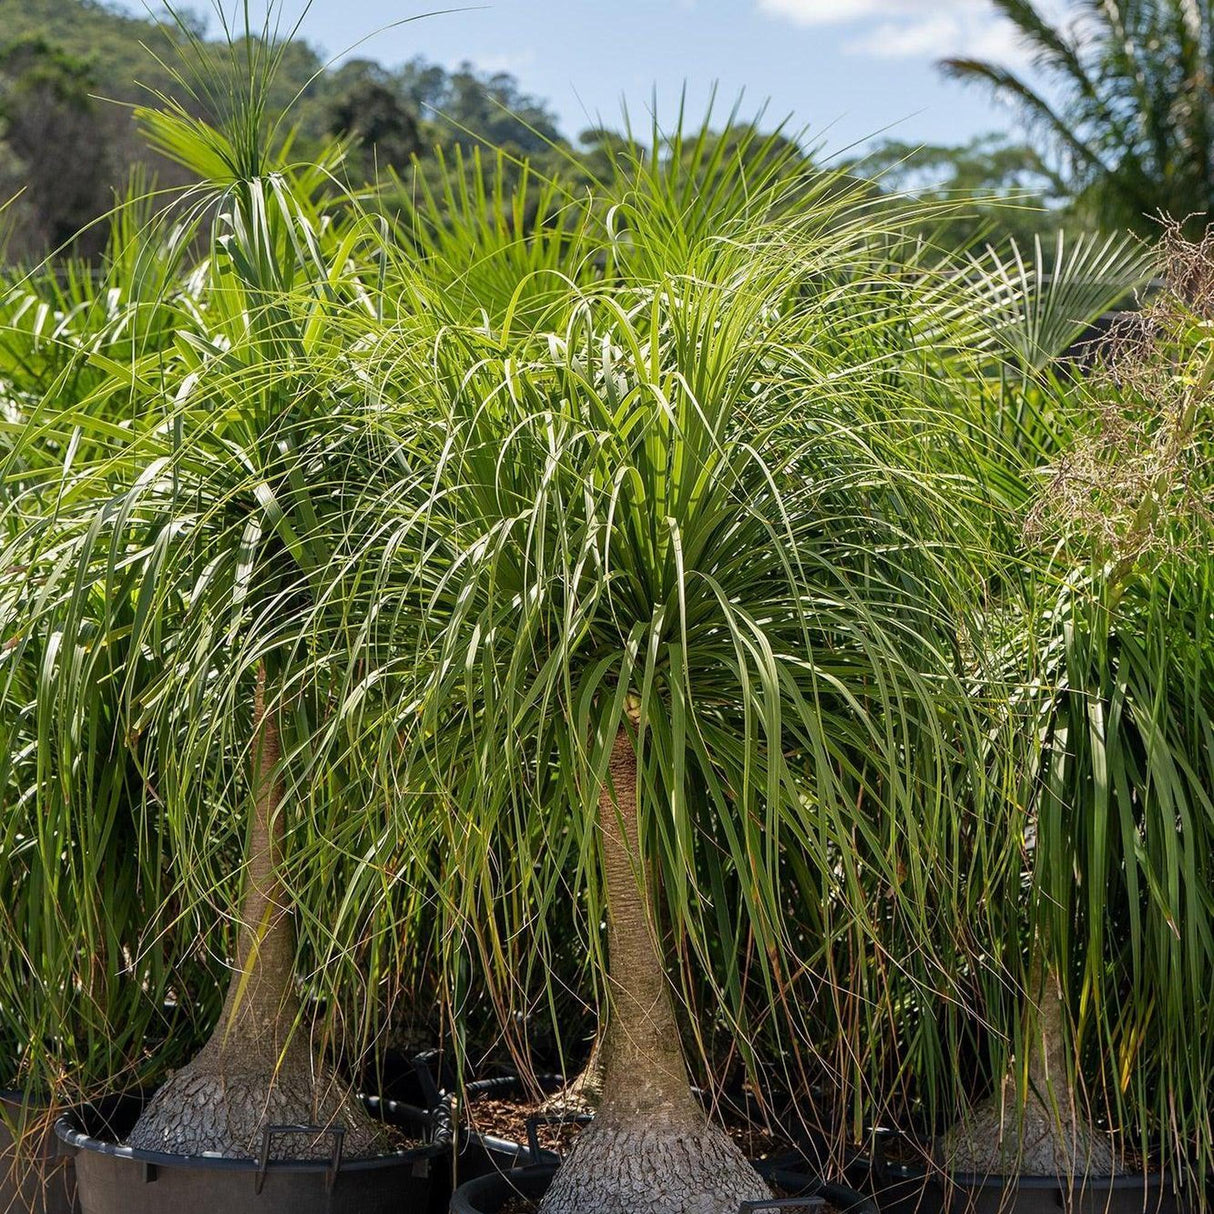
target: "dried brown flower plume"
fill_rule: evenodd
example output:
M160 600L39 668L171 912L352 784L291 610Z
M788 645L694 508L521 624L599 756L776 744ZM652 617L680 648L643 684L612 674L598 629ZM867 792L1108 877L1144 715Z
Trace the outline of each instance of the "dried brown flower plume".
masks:
M1186 548L1198 535L1197 523L1208 522L1211 499L1209 471L1214 419L1214 231L1196 243L1184 239L1178 224L1167 227L1160 249L1160 284L1146 306L1119 319L1101 343L1089 378L1076 395L1089 415L1079 438L1052 467L1028 516L1026 529L1031 539L1062 537L1087 540L1110 565L1114 581L1122 579L1142 561Z

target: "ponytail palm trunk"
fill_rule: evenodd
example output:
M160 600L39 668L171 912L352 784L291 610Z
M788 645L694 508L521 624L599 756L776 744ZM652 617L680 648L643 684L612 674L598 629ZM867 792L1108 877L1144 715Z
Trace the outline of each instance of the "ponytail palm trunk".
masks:
M610 1012L603 1043L603 1089L597 1115L562 1166L541 1205L541 1214L579 1214L584 1210L722 1211L735 1209L740 1202L771 1197L770 1191L726 1133L710 1124L689 1086L688 1072L648 890L650 884L640 855L636 755L630 734L621 727L612 746L608 780L598 797L604 888L608 907L609 991Z
M250 776L252 803L248 829L243 899L238 926L236 965L219 1021L203 1049L158 1090L127 1139L129 1146L181 1154L215 1153L235 1157L255 1155L265 1126L273 1124L340 1126L345 1130L344 1150L355 1156L373 1154L383 1145L383 1137L333 1071L317 1059L295 1032L300 1010L295 987L295 935L289 898L280 873L283 843L281 743L275 708L267 706L265 666L258 671L253 710L253 735ZM326 1157L332 1150L322 1135L309 1151Z
M1066 1176L1080 1181L1086 1176L1112 1176L1117 1170L1109 1133L1093 1125L1086 1100L1072 1079L1076 1069L1066 1058L1073 1035L1068 1028L1069 1011L1058 975L1045 962L1040 940L1035 940L1030 961L1029 989L1017 1043L1019 1047L994 1093L976 1106L942 1137L939 1154L950 1170L985 1175Z

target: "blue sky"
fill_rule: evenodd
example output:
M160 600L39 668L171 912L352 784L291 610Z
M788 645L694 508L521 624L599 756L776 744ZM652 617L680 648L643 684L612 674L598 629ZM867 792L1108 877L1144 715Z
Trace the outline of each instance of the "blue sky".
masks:
M465 58L484 68L509 70L528 91L549 100L570 135L601 117L615 124L624 98L635 115L646 116L656 82L660 113L671 113L685 81L694 111L701 111L713 81L727 102L745 88L747 111L770 99L769 117L791 113L835 151L883 132L914 142L959 142L976 133L1010 127L1014 117L975 90L941 80L932 65L938 57L963 52L1015 63L1019 47L985 0L486 0L479 9L433 16L377 34L359 52L392 64L418 54L452 67ZM334 55L368 32L437 6L392 0L314 0L301 32L324 51Z

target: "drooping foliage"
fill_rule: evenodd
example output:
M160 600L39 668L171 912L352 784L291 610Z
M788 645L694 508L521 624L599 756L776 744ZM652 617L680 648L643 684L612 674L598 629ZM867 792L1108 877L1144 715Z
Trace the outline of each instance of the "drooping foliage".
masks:
M1148 276L1139 251L1113 239L942 262L911 238L924 212L902 213L847 176L814 171L792 141L743 126L600 140L601 172L544 173L471 150L436 159L392 219L375 218L341 186L340 150L300 165L263 95L216 123L172 107L143 116L154 145L202 183L161 205L120 209L102 278L76 266L7 283L0 340L3 422L0 693L6 815L0 860L23 893L0 922L8 941L0 1013L13 1079L67 1092L162 1074L167 999L194 1025L172 1037L184 1054L213 1019L230 949L248 785L250 689L264 668L284 725L285 882L298 909L300 1029L353 1061L381 1049L401 1008L436 998L464 1053L545 1050L573 1062L606 999L596 804L605 761L630 696L639 710L642 849L694 1071L708 1081L746 1065L842 1141L883 1115L936 1130L999 1079L1022 1033L1034 939L1065 979L1077 1075L1130 1141L1154 1157L1209 1156L1209 837L1204 464L1197 425L1183 428L1184 499L1153 478L1169 433L1143 380L1086 379L1086 327ZM1205 304L1179 291L1184 308L1151 362L1170 398L1205 404ZM1150 500L1152 545L1119 549L1135 523L1093 537L1090 521ZM1084 484L1114 496L1063 526L1039 500L1073 507ZM34 1000L30 973L61 974L54 999Z

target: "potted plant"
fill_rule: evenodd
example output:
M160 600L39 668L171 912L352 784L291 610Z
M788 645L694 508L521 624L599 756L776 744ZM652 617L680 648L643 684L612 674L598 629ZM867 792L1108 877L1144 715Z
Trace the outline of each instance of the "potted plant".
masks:
M1174 885L1158 877L1170 865L1160 851L1203 849L1201 815L1176 837L1173 814L1197 795L1204 760L1185 723L1203 715L1197 684L1170 673L1199 663L1195 650L1161 640L1178 618L1200 611L1203 580L1186 577L1203 546L1153 545L1160 532L1180 533L1176 473L1200 440L1184 419L1182 381L1199 384L1194 346L1176 358L1175 337L1195 334L1191 310L1168 291L1142 313L1119 321L1113 369L1101 369L1111 346L1083 353L1087 379L1061 360L1094 304L1108 306L1155 270L1156 262L1110 242L1074 242L1067 257L1060 236L1053 266L1021 260L994 268L999 278L1030 278L1008 335L1020 369L989 391L958 399L959 410L978 409L978 424L1006 436L998 493L1005 516L1030 521L1028 555L1021 523L1002 534L1017 573L995 588L992 611L1007 622L1002 679L1024 748L1018 808L1002 847L1020 860L991 888L985 920L975 925L969 975L982 989L991 1082L953 1126L924 1148L930 1162L895 1168L891 1186L915 1205L931 1173L941 1182L931 1201L962 1199L983 1208L1011 1202L1024 1209L1085 1202L1127 1210L1170 1208L1176 1197L1160 1170L1201 1185L1205 1099L1168 1060L1203 1056L1203 993L1185 981L1170 987L1171 1009L1144 992L1158 986L1155 967L1182 950L1201 970L1203 953L1174 934L1191 915L1175 903L1202 888L1202 865L1185 864ZM936 1086L935 1117L943 1117L960 1087L949 1079ZM948 1019L948 1008L921 1015L927 1025ZM1171 1122L1158 1101L1185 1112ZM1175 458L1150 460L1171 443Z
M926 418L912 376L899 386L886 371L917 356L909 306L852 329L845 324L849 281L903 290L880 256L865 262L872 238L843 190L765 228L768 198L676 257L665 211L645 195L627 215L631 243L672 241L624 282L575 290L557 331L463 326L434 298L411 318L388 362L404 412L425 396L442 418L445 446L437 471L369 490L367 506L388 553L366 577L369 665L391 690L359 735L396 794L432 801L459 884L445 897L491 967L538 918L531 908L565 897L558 865L543 865L521 891L500 890L492 841L505 837L533 849L538 825L553 852L576 856L590 924L605 919L607 940L589 939L607 1002L602 1105L544 1196L544 1211L724 1209L771 1196L767 1186L692 1094L669 957L690 965L710 955L719 917L743 917L764 975L776 987L797 948L784 934L779 875L787 849L816 868L828 897L840 898L838 859L864 837L866 858L896 891L908 879L895 846L877 842L889 830L919 873L898 906L915 915L942 841L900 830L984 780L967 692L953 645L966 594L930 477L911 471ZM701 843L743 876L742 906L716 909L688 862ZM923 333L947 314L921 294Z
M999 552L990 576L990 616L1009 638L993 663L988 686L1004 689L988 699L999 713L1015 713L1018 810L1004 825L1008 833L987 848L1026 863L1011 863L968 918L969 950L959 957L963 998L933 1009L907 1003L903 1022L907 1043L892 1043L919 1084L916 1126L910 1153L891 1166L878 1146L878 1183L893 1201L942 1200L948 1187L994 1202L1020 1188L1022 1202L1053 1202L1060 1192L1158 1205L1162 1186L1124 1169L1109 1123L1127 1125L1126 1106L1106 1085L1101 1127L1092 1114L1100 1099L1078 1076L1099 1074L1095 1035L1111 1042L1128 1030L1123 984L1128 956L1097 962L1089 947L1128 914L1111 840L1107 812L1090 801L1104 781L1084 766L1085 741L1105 728L1087 716L1108 691L1097 686L1110 675L1070 664L1092 641L1087 612L1097 602L1090 583L1066 562L1079 555L1074 545L1025 551L1023 519L1031 509L1040 524L1060 506L1052 461L1066 469L1071 444L1091 442L1100 347L1089 340L1094 324L1124 304L1158 272L1156 258L1135 241L1115 237L1066 239L1060 232L1053 246L1002 256L991 249L971 267L981 293L990 299L997 373L954 382L954 407L988 435L991 466L986 472ZM1075 1042L1073 1012L1087 1001L1086 1048ZM910 1108L906 1099L877 1113L905 1126ZM1096 1025L1116 1008L1120 1024ZM1135 730L1130 717L1114 711L1110 717ZM1095 889L1110 901L1096 914ZM971 1106L950 1130L947 1125L967 1102ZM1095 492L1095 475L1075 493ZM951 1064L968 1051L962 1074ZM1098 859L1100 875L1091 879L1088 865Z
M1006 1131L988 1122L988 1141L979 1153L965 1125L955 1139L981 1171L1047 1172L1082 1190L1113 1187L1127 1208L1151 1208L1173 1200L1158 1172L1198 1192L1210 1168L1208 1007L1214 951L1201 926L1210 886L1207 751L1201 739L1209 698L1198 672L1206 660L1197 621L1208 613L1208 519L1194 504L1203 493L1209 455L1209 397L1214 368L1209 352L1211 262L1208 246L1188 243L1172 230L1158 256L1159 289L1140 311L1123 316L1103 341L1086 384L1072 393L1074 423L1059 441L1029 513L1029 535L1049 543L1052 558L1035 583L1031 628L1038 693L1029 703L1043 745L1028 803L1035 835L1025 918L1028 942L1025 983L1030 1002L1015 1049L1021 1080ZM1128 1131L1120 1139L1092 1127L1082 1092L1085 1045L1095 1040L1111 1060L1088 1072L1109 1125ZM1027 1159L1021 1147L1035 1136L1042 1148ZM1117 1081L1106 1072L1115 1057Z
M460 154L414 170L407 184L387 196L401 210L385 253L387 269L381 309L387 316L432 312L431 298L440 298L444 322L488 326L500 351L517 343L524 350L538 332L559 331L581 303L580 290L634 288L665 268L709 264L718 248L751 223L772 223L778 215L810 214L816 201L835 193L838 205L822 209L820 224L848 224L861 192L841 174L813 171L808 157L781 129L764 132L759 118L742 121L736 104L718 130L712 103L699 125L664 132L654 120L648 146L632 131L604 144L600 158L566 165L548 176L501 153L489 162ZM545 1108L552 1113L593 1110L602 1092L602 1028L570 1049L564 1025L555 1024L558 1049L577 1069L562 1088L546 1091ZM494 863L525 873L538 862L552 868L562 862L545 838L534 849L515 839L498 850ZM588 959L570 927L571 947L554 949L541 963L524 954L517 964L544 968L573 951ZM529 1048L507 1028L504 1042L527 1071ZM387 347L397 352L403 333L398 332ZM409 340L428 340L409 328Z
M277 1201L298 1202L304 1180L312 1202L344 1204L368 1210L421 1180L445 1146L442 1128L423 1118L411 1127L420 1144L405 1152L306 1039L306 1016L296 984L293 892L286 883L288 816L335 787L308 765L307 722L316 705L317 684L298 682L296 657L309 645L300 622L332 586L314 580L327 561L325 519L339 512L339 485L360 440L342 428L341 399L316 388L334 362L322 328L327 313L358 299L358 210L341 211L329 161L291 173L275 162L261 91L282 49L268 37L247 39L255 68L248 96L234 96L225 129L195 119L174 104L140 114L154 146L201 178L152 227L148 240L170 243L179 261L201 240L206 258L181 272L170 349L135 348L129 359L90 358L103 373L70 409L49 393L15 430L11 458L18 461L48 441L71 454L33 480L20 502L22 527L4 550L7 618L18 651L62 641L59 660L46 659L40 701L61 732L86 728L92 653L124 659L107 672L119 709L117 732L161 808L163 828L175 846L179 898L197 908L221 889L236 899L233 967L227 996L207 1044L160 1088L118 1149L65 1124L60 1135L77 1151L82 1180L96 1185L91 1208L132 1207L131 1168L163 1175L151 1201L221 1201L232 1184L261 1191L270 1154L303 1162L279 1169ZM122 318L137 333L143 313L132 307Z
M127 665L133 601L108 608L111 629L103 642L86 644L73 655L81 670L70 709L57 699L56 665L62 660L55 637L27 628L29 603L41 587L21 561L3 568L0 607L0 801L6 808L0 839L0 873L9 896L0 929L0 1088L4 1088L0 1207L19 1197L29 1209L66 1209L75 1186L67 1160L56 1158L52 1121L64 1108L153 1084L188 1054L215 1008L207 925L172 916L173 885L156 805L127 745L115 673ZM144 245L140 233L150 210L133 191L112 212L101 272L73 260L9 276L0 306L0 364L4 387L0 444L4 487L0 494L0 531L6 551L14 554L25 541L31 506L70 460L94 455L82 427L69 452L49 430L26 442L26 428L40 432L47 398L83 402L103 377L94 360L123 360L164 348L170 338L173 303L159 295L174 262L171 247ZM108 612L99 587L79 593L74 607L79 633L96 639ZM60 729L60 711L88 724L84 730ZM133 328L122 321L138 311L144 323Z

